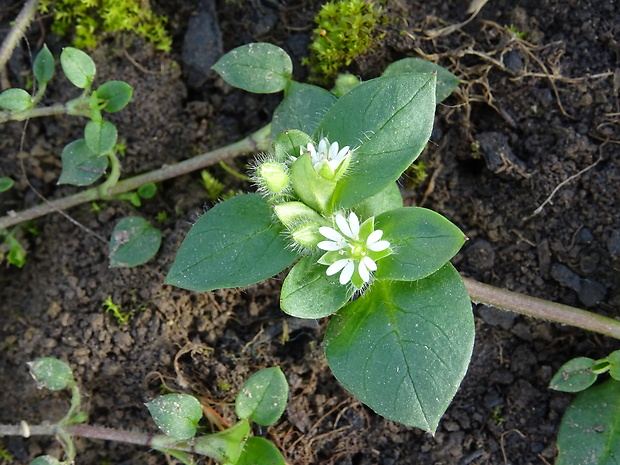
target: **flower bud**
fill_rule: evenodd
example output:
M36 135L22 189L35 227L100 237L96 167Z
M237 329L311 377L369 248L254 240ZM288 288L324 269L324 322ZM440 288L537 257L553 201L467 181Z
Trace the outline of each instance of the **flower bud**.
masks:
M279 204L274 207L274 210L278 218L285 226L290 227L311 221L319 223L325 222L321 216L314 210L301 202L295 201L291 202L287 202Z
M256 173L259 178L259 183L272 193L277 194L283 191L288 186L290 179L286 165L278 162L265 162L258 166L256 170Z
M310 221L292 230L291 235L295 242L303 247L312 249L316 247L318 243L324 239L322 235L319 232L319 228L324 224L314 221Z

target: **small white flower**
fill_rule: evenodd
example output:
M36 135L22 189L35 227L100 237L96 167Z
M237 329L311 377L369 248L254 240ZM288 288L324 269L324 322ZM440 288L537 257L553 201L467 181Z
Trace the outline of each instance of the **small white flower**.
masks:
M361 225L356 214L351 212L348 218L341 214L336 214L334 219L337 229L323 226L319 228L319 233L329 240L317 243L318 248L327 251L318 262L329 266L326 271L327 276L331 276L340 272L339 282L344 285L351 282L358 288L369 282L373 272L377 270L376 261L393 253L389 249L390 243L386 240L381 240L384 231L374 229L374 218L369 219Z
M314 143L307 143L306 152L310 155L312 164L316 172L322 175L327 179L331 179L335 176L341 176L343 171L348 166L348 162L352 153L348 145L339 150L339 144L337 141L330 144L327 138L323 137L319 142L318 147L315 148ZM304 149L300 146L300 155L303 155Z

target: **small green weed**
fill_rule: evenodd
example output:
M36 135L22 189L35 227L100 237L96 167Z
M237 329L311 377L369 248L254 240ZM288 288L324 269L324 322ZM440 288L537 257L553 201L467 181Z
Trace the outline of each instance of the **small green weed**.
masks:
M336 77L339 70L346 66L350 65L355 58L372 49L383 35L377 29L379 25L386 22L385 18L381 16L382 8L369 1L359 0L332 0L324 5L315 18L316 28L313 35L314 39L310 47L310 57L304 60L303 64L309 64L318 81L327 81Z
M120 307L120 306L114 303L111 296L108 296L102 305L105 309L106 313L111 312L116 319L118 324L121 325L128 324L129 320L135 311L123 312Z
M65 35L71 32L75 33L74 46L81 49L95 48L102 33L114 33L122 31L131 31L144 38L155 46L158 50L170 51L172 40L165 28L166 17L156 15L139 0L42 0L39 9L42 14L51 14L53 20L52 31L60 35Z

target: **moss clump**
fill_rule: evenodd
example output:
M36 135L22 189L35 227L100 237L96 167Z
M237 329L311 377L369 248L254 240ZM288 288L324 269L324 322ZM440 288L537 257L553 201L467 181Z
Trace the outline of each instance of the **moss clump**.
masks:
M310 47L310 57L304 60L304 64L310 64L312 72L316 75L318 81L327 81L333 79L343 67L350 65L355 58L372 49L383 35L377 29L379 25L386 22L381 15L382 9L372 2L360 0L332 0L324 5L314 19L318 27L313 32L313 41Z
M97 38L103 33L114 33L124 31L131 31L144 38L160 50L169 51L173 42L165 28L166 18L162 16L157 16L140 0L42 0L39 8L42 14L50 13L53 19L52 31L60 35L65 35L73 30L75 34L74 46L81 49L94 48L97 44Z

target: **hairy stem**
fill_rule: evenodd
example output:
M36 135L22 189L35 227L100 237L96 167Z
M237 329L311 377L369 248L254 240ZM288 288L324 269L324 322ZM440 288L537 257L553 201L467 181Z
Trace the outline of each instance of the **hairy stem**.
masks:
M26 437L42 435L47 436L58 436L67 435L93 439L112 441L140 445L159 450L171 450L189 452L213 458L220 462L226 461L227 457L217 446L220 441L212 434L214 440L210 441L210 435L202 436L196 446L189 441L181 441L162 434L152 434L114 429L80 424L61 428L57 425L30 425L23 422L19 425L0 425L0 436L21 436Z
M249 136L227 146L202 154L190 159L120 181L115 185L104 192L97 186L70 196L50 201L19 212L10 212L5 216L0 218L0 230L58 211L64 210L85 203L117 195L134 190L143 185L150 182L159 182L177 177L243 154L259 151L267 150L270 142L270 125L267 125Z
M11 29L0 47L0 69L4 68L4 67L10 58L17 44L28 28L34 17L39 0L28 0L24 5Z
M620 321L569 306L516 293L481 283L469 278L463 278L466 287L472 301L496 307L500 309L514 312L584 329L615 338L620 340Z

